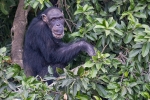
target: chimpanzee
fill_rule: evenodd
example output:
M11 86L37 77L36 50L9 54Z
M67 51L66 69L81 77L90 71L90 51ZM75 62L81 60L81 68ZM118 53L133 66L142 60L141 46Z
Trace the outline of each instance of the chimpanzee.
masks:
M77 55L78 55L80 51L84 51L88 53L89 56L91 56L95 55L95 51L93 46L85 41L83 40L78 41L71 43L66 44L62 42L61 38L62 39L64 35L64 16L62 12L59 8L53 7L49 7L51 8L48 8L39 15L33 19L27 30L25 38L23 56L23 63L25 72L27 76L36 76L38 75L42 77L48 73L48 66L50 65L52 68L54 72L53 76L56 77L58 77L58 75L56 71L56 67L63 68Z

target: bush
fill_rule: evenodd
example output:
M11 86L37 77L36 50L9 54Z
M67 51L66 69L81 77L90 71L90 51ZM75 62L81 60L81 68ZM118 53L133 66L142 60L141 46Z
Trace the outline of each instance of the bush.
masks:
M77 0L77 9L75 12L75 19L76 17L78 31L70 35L76 37L85 37L94 44L95 44L98 49L102 52L110 54L110 65L105 66L101 66L99 70L96 74L97 79L96 82L104 87L99 93L98 97L100 96L104 98L119 100L126 99L135 100L149 99L150 97L150 76L149 72L150 68L149 58L150 50L149 52L150 47L149 34L150 32L149 21L150 12L149 14L150 4L149 0L144 1L142 0L122 0L124 1L118 0ZM98 66L102 65L100 61L97 65ZM105 91L105 95L101 95ZM94 66L92 68L94 71Z
M15 98L28 100L41 99L53 99L58 100L62 99L75 100L102 100L103 98L113 100L141 100L150 99L150 60L149 62L150 54L150 29L149 25L150 11L150 0L85 0L77 0L77 8L75 12L72 20L76 23L75 32L70 35L69 34L69 38L84 38L91 42L97 49L97 55L91 58L84 56L86 59L84 64L70 70L73 66L71 64L64 69L57 69L61 77L55 79L51 76L47 76L43 79L39 80L36 78L30 77L26 78L21 69L16 65L12 65L8 63L9 59L5 54L6 49L1 47L0 52L0 75L1 73L0 80L0 98L5 99L10 99ZM53 84L48 86L47 83L42 82L48 79L54 79ZM76 63L81 63L80 59L76 59ZM74 8L71 6L66 6L72 10ZM50 69L49 67L49 72L52 73Z

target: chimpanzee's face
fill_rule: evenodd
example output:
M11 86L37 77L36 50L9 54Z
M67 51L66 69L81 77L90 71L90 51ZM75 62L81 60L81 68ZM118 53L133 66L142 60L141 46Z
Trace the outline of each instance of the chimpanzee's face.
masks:
M62 12L58 9L52 9L46 14L48 15L43 14L42 17L43 21L46 22L50 29L51 29L53 37L58 38L56 39L60 39L63 38L64 34L64 16Z

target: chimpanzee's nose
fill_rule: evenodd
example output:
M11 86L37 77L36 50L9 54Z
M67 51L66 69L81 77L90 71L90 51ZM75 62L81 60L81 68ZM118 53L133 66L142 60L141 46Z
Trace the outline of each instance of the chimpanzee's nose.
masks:
M60 26L60 24L58 22L56 26Z

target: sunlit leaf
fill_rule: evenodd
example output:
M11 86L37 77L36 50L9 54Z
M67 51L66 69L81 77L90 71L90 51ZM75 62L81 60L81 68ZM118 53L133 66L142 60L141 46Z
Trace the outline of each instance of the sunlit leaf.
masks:
M2 47L1 49L0 47L0 55L3 55L4 52L6 52L6 47Z
M89 100L88 96L87 95L79 94L76 96L77 99L82 100Z
M96 99L94 100L102 100L102 99L96 96L92 96Z
M98 70L94 67L93 67L90 73L92 78L96 77Z
M98 24L100 25L97 25L93 28L105 28L105 26Z
M117 8L119 6L116 5L114 5L109 8L109 12L114 12Z
M147 92L141 92L141 95L146 98L149 99L150 99L150 94Z
M84 65L84 67L93 67L94 63L93 62L89 60L90 61L87 61Z
M105 30L106 37L107 36L110 34L110 30Z
M88 7L88 4L86 4L85 6L84 4L83 11L86 11Z
M33 5L32 6L34 9L38 6L39 2L35 1Z

